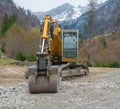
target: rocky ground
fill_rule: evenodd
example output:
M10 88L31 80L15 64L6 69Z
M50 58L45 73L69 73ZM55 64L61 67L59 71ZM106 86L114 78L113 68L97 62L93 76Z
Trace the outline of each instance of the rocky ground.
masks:
M9 66L0 66L0 109L120 109L120 69L98 68L90 68L90 72L89 76L86 76L69 79L68 81L62 81L59 88L59 92L58 93L48 94L30 94L28 90L28 86L27 82L24 77L24 73L26 69L25 67Z

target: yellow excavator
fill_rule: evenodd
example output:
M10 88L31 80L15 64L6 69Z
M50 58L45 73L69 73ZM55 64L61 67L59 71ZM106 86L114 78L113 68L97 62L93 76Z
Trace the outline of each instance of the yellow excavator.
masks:
M89 70L87 66L81 64L77 64L79 52L78 47L78 30L70 29L61 30L61 29L55 20L52 19L51 16L47 15L44 18L43 26L41 30L40 45L39 44L40 50L40 51L36 53L37 59L36 65L34 66L30 66L28 69L28 71L25 76L28 78L28 84L30 93L55 93L57 92L59 88L58 88L60 81L60 77L63 77L62 70L68 69L71 70L77 68L82 69L84 70L84 74L87 75L89 72ZM71 76L80 75L80 73L79 71L76 75L74 72L69 74L65 75L67 76Z

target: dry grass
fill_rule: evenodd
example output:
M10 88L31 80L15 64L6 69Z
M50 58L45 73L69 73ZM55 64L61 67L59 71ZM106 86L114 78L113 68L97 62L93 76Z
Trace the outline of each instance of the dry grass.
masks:
M88 59L91 63L95 64L95 62L100 62L106 64L112 62L116 62L120 63L120 49L119 51L120 47L120 36L117 32L116 34L111 34L107 35L104 37L107 45L106 47L106 49L100 41L99 38L100 36L95 37L91 40L93 41L91 41L88 39L84 41L81 48L80 49L80 56L79 56L81 61L83 62L83 60Z
M3 65L14 65L14 62L17 62L15 60L8 58L0 58L0 66Z

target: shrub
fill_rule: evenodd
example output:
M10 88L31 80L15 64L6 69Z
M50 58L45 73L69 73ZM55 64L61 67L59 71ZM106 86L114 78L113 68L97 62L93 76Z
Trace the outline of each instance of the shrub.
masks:
M17 53L16 54L16 59L21 61L25 61L26 59L26 57L24 53L20 52L19 52Z
M95 67L103 67L116 68L120 68L120 63L118 62L112 62L105 64L101 62L96 61L98 62L95 63Z
M96 61L95 63L95 67L104 67L104 64L101 62Z
M0 50L1 52L5 53L5 43L3 43L2 45L1 43L1 47Z
M73 65L77 64L76 61L72 61L72 62L69 63Z
M109 63L105 66L112 68L120 68L120 63L118 62L111 62Z
M87 60L87 64L86 62L87 66L92 67L93 66L91 62L89 61L91 60Z
M100 36L99 39L100 42L103 46L103 48L107 48L107 43L105 39L105 36Z
M36 61L36 55L29 55L31 56L27 56L27 61L32 62Z
M86 64L88 65L86 66L92 67L93 65L90 61L90 54L88 54L87 59L88 57Z

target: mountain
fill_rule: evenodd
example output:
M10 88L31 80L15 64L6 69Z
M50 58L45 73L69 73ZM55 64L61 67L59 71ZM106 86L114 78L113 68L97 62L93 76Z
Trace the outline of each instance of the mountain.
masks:
M69 4L70 3L66 3L60 6L58 6L58 7L46 12L37 12L35 13L40 20L42 20L45 15L50 15L55 19L60 22L74 20L80 16L81 14L86 12L87 10L87 8L85 7L81 7L80 5L77 7L75 7Z
M38 26L39 25L39 21L35 15L33 14L28 10L24 10L23 8L15 6L17 5L11 0L0 0L0 26L1 26L4 16L7 15L8 17L12 15L12 14L16 14L17 16L16 23L23 27L23 28L27 28L25 29L32 27Z
M66 3L53 9L49 11L43 12L35 12L35 13L40 20L43 20L43 17L46 15L51 15L53 19L55 19L60 22L68 21L75 20L81 16L83 14L88 11L89 7L87 6L82 7L82 6L79 5L76 7L73 6L68 3ZM96 7L98 8L102 6L102 4L97 4Z
M118 18L120 14L120 0L107 0L102 6L95 11L95 23L94 27L95 35L103 34L104 33L108 33L114 30L115 30L116 26L116 23ZM83 14L76 20L73 20L73 21L69 23L70 22L63 23L65 24L70 28L74 28L72 27L79 29L81 33L84 37L89 37L89 34L85 34L88 33L89 29L89 24L88 26L89 18L89 12L87 12Z
M88 6L82 7L81 6L75 7L67 3L60 6L58 6L58 7L46 12L39 12L35 13L41 21L43 19L44 15L50 15L55 19L60 22L62 28L66 28L79 29L80 32L83 37L90 37L89 32L90 34L89 19L89 10ZM107 1L101 4L97 4L95 14L94 13L95 17L94 34L94 35L98 35L111 32L114 30L115 30L116 26L117 19L119 18L118 15L120 15L120 0L107 0Z

